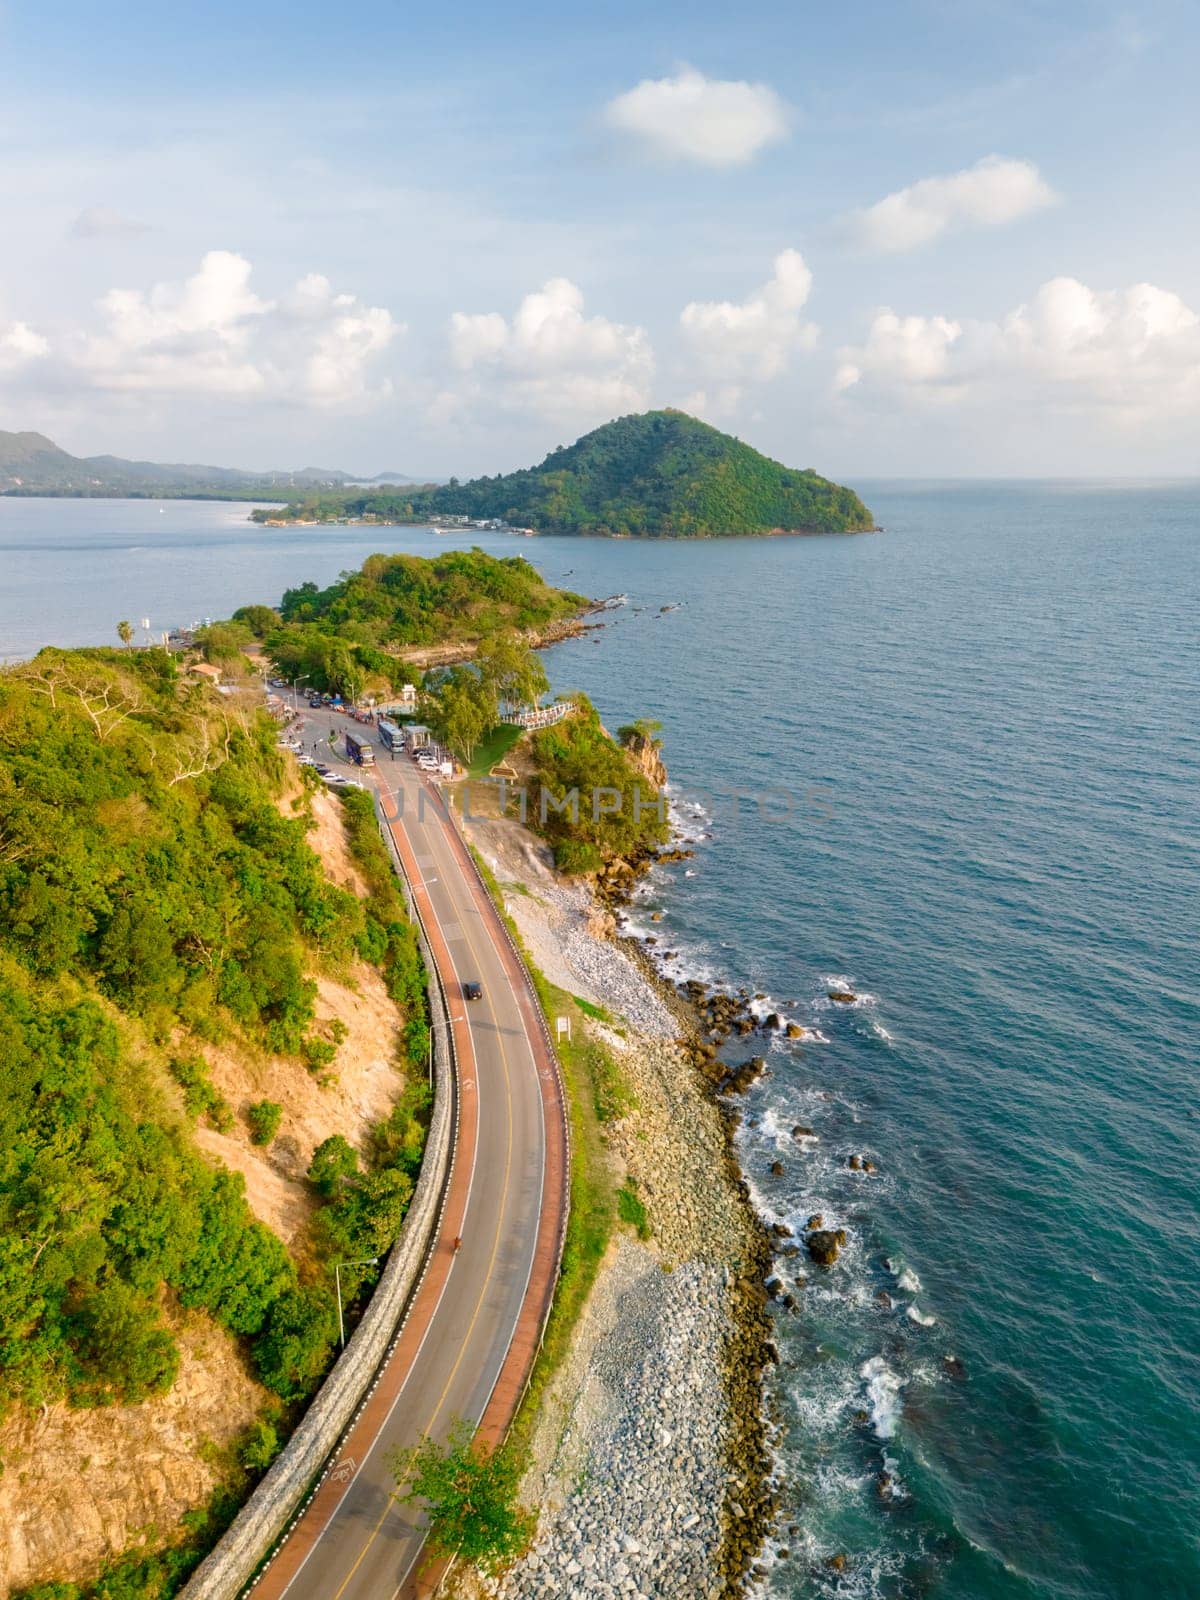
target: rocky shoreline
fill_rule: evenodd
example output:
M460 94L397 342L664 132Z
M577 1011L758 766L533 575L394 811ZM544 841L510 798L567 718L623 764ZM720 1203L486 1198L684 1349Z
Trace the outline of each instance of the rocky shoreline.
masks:
M558 1594L728 1600L745 1592L774 1515L775 1500L764 1403L765 1372L776 1357L766 1303L773 1244L754 1210L732 1146L736 1122L726 1097L738 1087L716 1074L711 1007L663 979L640 943L616 931L617 884L591 891L554 875L545 846L514 822L473 822L471 840L491 867L530 955L551 982L603 1010L604 1018L587 1024L628 1083L634 1110L606 1128L612 1160L646 1210L649 1240L618 1231L577 1328L571 1354L549 1387L536 1424L523 1499L541 1510L531 1552L497 1580L460 1575L456 1593L519 1600ZM618 874L626 888L636 881L636 870Z

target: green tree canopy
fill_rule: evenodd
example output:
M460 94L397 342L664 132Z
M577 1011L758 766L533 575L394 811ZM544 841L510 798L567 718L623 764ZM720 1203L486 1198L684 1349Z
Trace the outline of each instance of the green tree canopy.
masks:
M428 1546L436 1555L455 1556L490 1574L516 1559L527 1547L533 1534L534 1518L518 1506L516 1498L521 1468L515 1458L475 1441L470 1425L457 1421L444 1445L425 1437L415 1452L395 1452L390 1463L404 1502L424 1501L428 1515Z

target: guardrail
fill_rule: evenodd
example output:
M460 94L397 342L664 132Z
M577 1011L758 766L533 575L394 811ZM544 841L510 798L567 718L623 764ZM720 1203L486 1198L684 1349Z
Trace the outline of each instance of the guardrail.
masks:
M181 1592L181 1600L230 1600L258 1582L332 1469L340 1442L369 1400L402 1335L414 1294L424 1279L454 1165L457 1137L457 1070L449 1008L442 980L376 793L376 813L402 883L426 968L433 1030L434 1102L419 1176L403 1226L360 1323L294 1433L215 1548L205 1558ZM435 1012L440 1012L443 1026L436 1026Z

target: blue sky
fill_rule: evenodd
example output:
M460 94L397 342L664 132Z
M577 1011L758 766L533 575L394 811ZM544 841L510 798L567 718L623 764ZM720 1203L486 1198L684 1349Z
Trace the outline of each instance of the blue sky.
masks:
M0 427L40 427L71 449L231 462L463 473L517 466L621 411L680 404L788 461L840 474L1194 473L1200 389L1200 237L1195 216L1197 12L1184 4L870 3L847 12L811 4L596 5L580 16L560 7L342 5L87 6L0 3L0 139L5 249L0 258Z

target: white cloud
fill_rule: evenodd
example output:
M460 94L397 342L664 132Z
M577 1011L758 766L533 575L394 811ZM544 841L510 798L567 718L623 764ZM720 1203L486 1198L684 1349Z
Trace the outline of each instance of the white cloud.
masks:
M1151 419L1191 416L1200 410L1200 316L1175 293L1144 283L1117 290L1096 290L1068 276L1046 281L1031 299L997 321L956 321L945 317L899 316L887 308L876 313L863 345L842 349L836 383L841 392L882 397L887 403L1003 399L1018 405L1107 412L1115 421L1136 425Z
M449 338L451 360L463 377L462 385L441 395L437 413L444 417L478 400L547 417L604 418L645 407L654 366L653 353L644 329L585 314L582 290L565 278L555 278L523 299L511 321L496 312L478 314L454 313L450 319Z
M16 322L0 329L0 373L12 373L47 355L50 349L48 341L24 322Z
M811 291L812 275L799 251L787 248L774 258L772 278L740 302L690 302L682 311L680 321L685 340L707 370L729 381L741 379L771 379L784 371L795 351L813 349L820 330L800 315Z
M643 81L610 101L604 109L604 121L611 129L631 137L653 154L719 168L745 164L763 149L785 137L789 128L788 108L775 91L765 84L711 79L689 66L683 66L674 77Z
M251 262L232 252L217 250L205 254L196 273L182 283L160 283L147 290L112 289L98 304L105 327L98 333L84 333L68 352L82 377L97 388L119 391L261 397L331 407L358 405L389 393L389 385L370 386L367 368L401 330L386 309L366 306L351 294L335 294L325 277L309 274L278 302L262 299L250 288Z
M1033 163L990 155L969 168L948 175L927 178L891 194L870 207L852 213L848 220L850 236L863 248L888 254L910 251L954 229L1005 225L1054 204L1057 198Z
M85 209L78 214L71 227L71 235L80 238L127 238L139 236L150 231L147 224L104 206L94 206Z
M834 387L843 392L865 382L884 389L912 389L928 399L960 398L962 385L952 367L952 358L963 335L962 324L944 317L899 316L889 308L881 308L875 315L863 346L841 350Z

